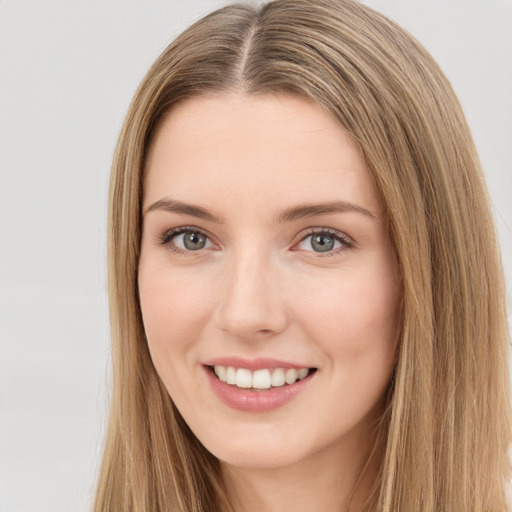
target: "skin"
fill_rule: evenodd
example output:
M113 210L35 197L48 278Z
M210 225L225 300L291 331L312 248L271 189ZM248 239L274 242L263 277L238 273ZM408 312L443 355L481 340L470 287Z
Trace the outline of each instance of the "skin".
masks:
M306 99L285 95L250 96L240 93L205 95L181 102L164 118L153 140L147 163L143 200L143 231L139 272L140 301L150 352L157 371L186 422L205 447L219 459L231 498L239 511L273 511L348 510L351 492L371 449L375 427L382 414L384 398L394 364L400 291L393 257L377 193L356 141L325 112ZM318 369L306 387L290 402L275 410L255 413L231 409L212 392L202 364L207 360L227 356L275 358ZM280 214L294 206L344 201L357 208L276 222ZM187 225L208 235L204 249L188 251L180 237L162 239L169 230ZM213 213L217 220L199 218L191 212L167 211L154 203L170 199L199 206ZM310 232L326 230L343 238L331 251L320 253L312 246ZM363 500L375 477L376 466L371 464L352 501Z

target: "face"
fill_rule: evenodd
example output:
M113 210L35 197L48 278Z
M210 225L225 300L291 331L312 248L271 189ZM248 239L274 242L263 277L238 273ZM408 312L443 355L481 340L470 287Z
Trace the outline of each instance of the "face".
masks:
M138 280L142 313L150 351L156 369L183 418L204 446L224 463L239 467L270 468L302 463L325 456L360 453L375 422L382 413L383 398L393 367L400 295L394 263L376 190L357 144L329 115L307 100L285 95L252 96L236 94L206 96L190 99L174 107L161 124L153 140L147 164L143 201L143 231Z

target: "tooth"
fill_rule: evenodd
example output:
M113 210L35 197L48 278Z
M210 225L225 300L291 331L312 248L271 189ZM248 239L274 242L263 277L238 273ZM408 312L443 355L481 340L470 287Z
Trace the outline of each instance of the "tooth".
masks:
M284 370L280 368L278 368L273 371L271 379L271 383L273 387L283 386L285 383L285 377Z
M298 373L297 370L293 369L289 369L286 371L285 380L287 384L292 384L296 381L298 377Z
M236 386L243 388L251 388L252 386L252 373L251 371L247 369L240 368L236 370Z
M226 374L226 381L227 383L232 385L236 384L236 371L234 367L227 367Z
M253 374L252 383L252 387L258 389L267 389L271 387L271 380L270 371L267 369L263 369L261 370L256 370Z
M254 373L247 369L242 368L228 367L220 365L214 365L214 372L221 381L241 388L268 389L272 386L279 387L285 384L292 384L306 377L309 373L309 368L293 369L286 370L281 368L271 369L264 369L256 370Z
M214 367L214 371L215 373L222 382L226 382L226 367L218 365L215 365Z

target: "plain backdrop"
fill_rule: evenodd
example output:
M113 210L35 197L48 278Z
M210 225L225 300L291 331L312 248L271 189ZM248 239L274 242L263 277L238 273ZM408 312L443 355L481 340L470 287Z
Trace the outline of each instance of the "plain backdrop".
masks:
M132 94L151 62L179 32L203 14L226 2L201 0L135 1L52 1L0 0L0 512L87 512L100 456L108 398L109 366L109 334L106 290L105 231L108 177L113 148ZM491 191L510 289L512 270L512 100L512 0L375 0L366 2L401 23L427 47L448 75L461 101L474 135Z

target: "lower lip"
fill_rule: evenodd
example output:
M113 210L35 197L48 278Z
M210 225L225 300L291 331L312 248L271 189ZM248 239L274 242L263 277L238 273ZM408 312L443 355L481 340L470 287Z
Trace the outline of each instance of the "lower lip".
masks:
M240 388L223 382L219 380L208 366L204 366L205 371L210 384L216 394L222 402L232 408L243 411L250 412L264 412L273 410L285 405L289 402L308 386L316 372L293 384L257 391Z

